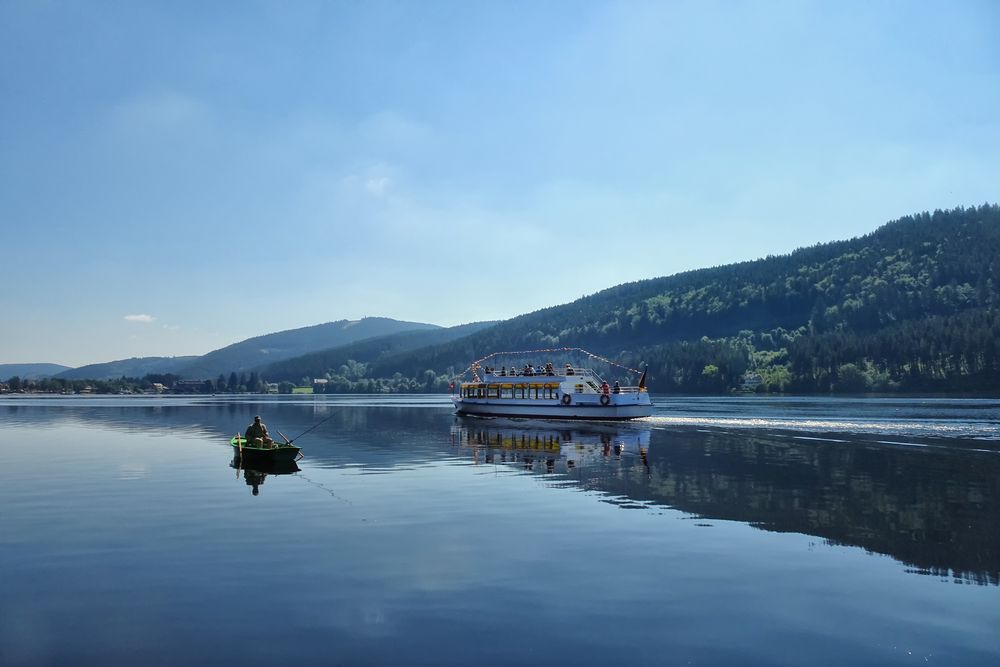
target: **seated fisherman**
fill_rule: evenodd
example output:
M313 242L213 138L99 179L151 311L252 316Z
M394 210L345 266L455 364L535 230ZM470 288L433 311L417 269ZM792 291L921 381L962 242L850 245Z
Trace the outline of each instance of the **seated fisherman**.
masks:
M259 447L269 447L273 445L273 441L269 436L266 425L261 420L260 416L255 416L254 421L247 429L245 435L248 445Z

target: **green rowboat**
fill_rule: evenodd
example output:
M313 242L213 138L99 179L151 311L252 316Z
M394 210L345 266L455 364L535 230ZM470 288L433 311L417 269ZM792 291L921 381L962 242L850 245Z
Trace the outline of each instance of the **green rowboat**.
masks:
M246 440L240 436L231 437L230 443L234 449L234 455L240 458L244 463L255 462L294 462L301 452L299 447L289 444L283 444L275 443L271 446L267 447L250 446Z

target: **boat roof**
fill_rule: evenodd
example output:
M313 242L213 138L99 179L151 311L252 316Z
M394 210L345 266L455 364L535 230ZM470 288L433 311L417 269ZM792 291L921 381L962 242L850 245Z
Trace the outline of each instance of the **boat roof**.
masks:
M591 368L574 366L571 362L557 364L553 363L549 355L578 354L640 376L638 388L644 390L645 372L634 369L578 347L562 347L532 350L494 352L473 362L452 381L457 380L467 373L472 373L472 381L460 381L461 386L500 382L520 385L541 382L553 382L564 383L572 379L582 379L586 385L594 381L600 384L605 382L601 376ZM512 356L518 356L529 361L520 369L513 363L508 371L506 366L501 366L501 370L498 374L496 367L488 364L490 360L501 359ZM539 356L550 359L547 363L534 367L530 360Z
M564 369L548 373L543 370L526 376L522 370L519 374L505 373L500 373L494 370L482 373L481 378L474 378L470 381L462 382L463 385L494 384L502 383L509 384L550 384L554 387L560 383L570 380L595 380L599 383L604 381L594 370L585 368L573 368L571 373Z

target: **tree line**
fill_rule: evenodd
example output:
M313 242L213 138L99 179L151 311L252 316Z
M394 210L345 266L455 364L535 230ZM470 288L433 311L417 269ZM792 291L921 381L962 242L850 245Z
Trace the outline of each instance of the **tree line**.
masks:
M358 342L240 374L232 373L201 382L205 392L266 392L270 381L286 392L319 379L314 391L329 393L412 393L444 391L469 362L493 351L581 346L634 367L649 367L648 384L654 392L721 393L740 387L748 374L760 379L756 391L779 392L965 392L1000 392L1000 206L986 205L906 216L862 237L814 246L779 256L619 285L567 304L529 313L438 344L418 346L423 334ZM608 380L633 381L607 370Z
M997 350L1000 295L1000 206L987 205L906 216L862 237L802 249L791 254L621 285L567 304L530 313L448 343L342 363L338 367L313 366L312 375L329 377L328 392L362 391L378 378L396 391L422 391L444 386L455 370L493 350L581 346L636 367L649 366L649 385L656 391L687 393L722 393L740 387L748 373L761 379L756 391L793 392L1000 391Z

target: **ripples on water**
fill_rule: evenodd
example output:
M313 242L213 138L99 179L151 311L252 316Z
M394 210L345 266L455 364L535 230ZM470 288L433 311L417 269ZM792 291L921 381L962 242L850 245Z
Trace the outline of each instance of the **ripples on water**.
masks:
M884 435L1000 441L1000 401L991 399L929 399L861 398L810 399L777 397L715 398L696 397L679 399L657 399L655 415L647 420L653 426L696 426L726 429L779 430L880 436Z
M0 664L99 662L366 664L803 664L997 664L1000 660L1000 430L1000 402L937 399L657 398L654 417L625 424L455 418L446 397L23 398L0 401L0 505L0 564L6 576L0 603ZM306 456L292 471L245 470L225 442L257 413L290 437L331 418L301 441ZM260 626L268 628L270 641L257 641Z

